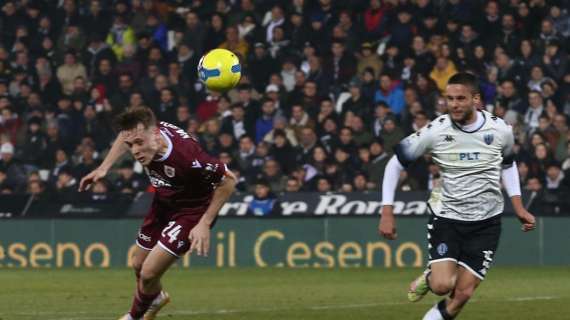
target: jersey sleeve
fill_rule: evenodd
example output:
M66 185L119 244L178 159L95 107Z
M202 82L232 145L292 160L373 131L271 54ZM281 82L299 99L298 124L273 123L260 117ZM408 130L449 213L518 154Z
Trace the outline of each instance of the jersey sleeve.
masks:
M395 148L395 153L400 163L405 167L409 165L417 159L432 149L434 144L435 138L434 129L431 124L429 124L416 132L403 139Z
M503 167L510 167L513 163L515 155L513 150L514 142L514 136L512 126L505 124L502 131L503 142L502 149L502 155L503 159L502 163Z

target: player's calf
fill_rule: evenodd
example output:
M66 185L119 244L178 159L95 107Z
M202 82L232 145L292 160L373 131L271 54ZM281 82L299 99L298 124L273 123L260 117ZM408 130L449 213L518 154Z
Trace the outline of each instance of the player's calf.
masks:
M474 287L468 287L464 288L455 288L452 295L451 299L447 303L447 310L450 315L456 316L462 309L465 304L470 300L474 293L475 289Z
M142 291L146 293L151 292L160 292L161 288L160 280L161 276L161 274L148 270L143 270L140 274L140 284L142 288Z

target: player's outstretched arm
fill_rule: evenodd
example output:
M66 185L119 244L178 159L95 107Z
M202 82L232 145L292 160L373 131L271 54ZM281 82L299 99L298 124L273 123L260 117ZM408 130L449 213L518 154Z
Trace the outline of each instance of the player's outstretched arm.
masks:
M234 191L237 179L231 171L227 170L225 174L225 178L223 179L215 190L209 206L197 225L190 231L189 239L191 241L190 254L195 250L199 256L203 255L207 257L210 245L210 229L217 216L219 211Z
M103 161L100 166L82 178L80 182L78 191L81 192L89 189L92 184L102 178L105 177L109 170L116 161L128 150L124 143L121 132L119 133L112 146L110 150Z
M396 226L393 211L394 198L396 189L403 166L398 160L397 156L393 156L388 163L385 169L382 187L382 209L380 221L378 229L379 234L385 238L391 240L393 240L397 238Z
M522 230L525 232L535 229L536 225L536 221L535 217L531 213L527 211L522 202L521 198L521 194L518 169L515 161L511 166L502 170L502 178L505 189L511 200L514 209L517 216L522 224Z

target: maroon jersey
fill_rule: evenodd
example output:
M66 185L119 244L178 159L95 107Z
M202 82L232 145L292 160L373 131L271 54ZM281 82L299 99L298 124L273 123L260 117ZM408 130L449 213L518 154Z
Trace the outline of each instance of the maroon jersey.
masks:
M160 122L159 127L161 133L168 142L168 150L162 158L153 160L145 169L151 183L156 189L154 204L166 214L184 213L189 214L201 214L205 212L211 200L215 187L222 179L227 169L223 163L207 154L201 147L197 139L176 126L165 122Z

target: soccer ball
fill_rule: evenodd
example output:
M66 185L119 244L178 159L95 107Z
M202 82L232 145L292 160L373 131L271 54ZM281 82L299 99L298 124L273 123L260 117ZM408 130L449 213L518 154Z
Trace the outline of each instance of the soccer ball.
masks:
M198 66L198 75L200 79L206 86L209 90L221 92L227 91L237 85L241 76L241 66L238 57L231 51L224 49L214 49L205 54L200 60Z

